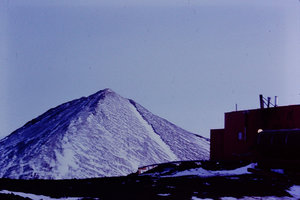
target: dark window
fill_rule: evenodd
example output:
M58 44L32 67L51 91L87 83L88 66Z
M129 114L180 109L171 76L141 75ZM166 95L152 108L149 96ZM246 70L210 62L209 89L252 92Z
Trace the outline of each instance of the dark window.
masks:
M243 134L244 133L240 132L238 134L238 140L241 141L243 140Z

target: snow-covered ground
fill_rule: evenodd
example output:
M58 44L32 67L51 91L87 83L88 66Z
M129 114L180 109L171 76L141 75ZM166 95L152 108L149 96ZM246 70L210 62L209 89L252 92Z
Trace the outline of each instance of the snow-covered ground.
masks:
M143 107L132 100L124 98L109 89L105 89L90 96L71 101L51 109L14 132L7 137L0 141L0 178L31 179L35 178L46 179L63 179L100 177L109 176L123 176L137 171L139 167L159 163L181 160L194 160L209 159L209 141L205 138L188 132L153 114Z
M42 195L31 194L29 193L17 192L5 190L1 190L3 191L0 191L0 193L5 194L12 194L26 198L28 198L34 200L79 200L83 198L84 197L70 197L58 198L54 198Z
M241 198L229 197L221 197L220 200L296 200L300 199L300 185L295 185L291 187L286 191L292 196L290 197L286 196L286 197L266 196L262 197L249 196L246 196ZM211 200L213 199L207 198L199 198L194 196L190 199L193 200Z
M188 176L198 176L203 177L222 176L230 176L247 174L249 173L247 169L250 168L254 168L256 165L256 163L253 163L246 166L232 170L225 170L215 171L203 169L202 167L190 169L189 170L179 171L171 175L163 176L164 177L171 177Z

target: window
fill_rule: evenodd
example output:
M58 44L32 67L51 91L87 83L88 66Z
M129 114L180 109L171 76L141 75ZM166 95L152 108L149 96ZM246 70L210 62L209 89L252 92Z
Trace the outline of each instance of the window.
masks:
M238 134L238 139L239 141L243 140L243 134L244 133L240 132Z

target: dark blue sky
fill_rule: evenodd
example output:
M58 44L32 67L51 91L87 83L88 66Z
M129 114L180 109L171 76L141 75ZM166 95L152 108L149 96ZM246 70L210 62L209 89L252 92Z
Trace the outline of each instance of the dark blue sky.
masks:
M300 104L300 56L300 3L296 0L267 0L262 2L258 0L199 1L188 0L184 1L138 1L130 0L98 3L100 1L29 1L5 1L0 6L0 93L0 137L7 135L27 122L49 109L67 101L83 96L87 96L101 89L110 88L124 97L133 99L154 113L190 131L209 137L209 128L223 128L223 113L234 110L237 103L239 109L257 108L259 104L257 96L261 93L267 96L279 96L279 105Z

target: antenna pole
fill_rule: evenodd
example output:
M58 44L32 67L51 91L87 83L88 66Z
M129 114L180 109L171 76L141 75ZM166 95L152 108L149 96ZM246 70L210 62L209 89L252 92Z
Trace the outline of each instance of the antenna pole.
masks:
M267 100L267 108L271 107L270 106L271 97L268 97Z
M264 109L264 103L263 96L261 93L259 96L260 104L260 108L263 109Z

